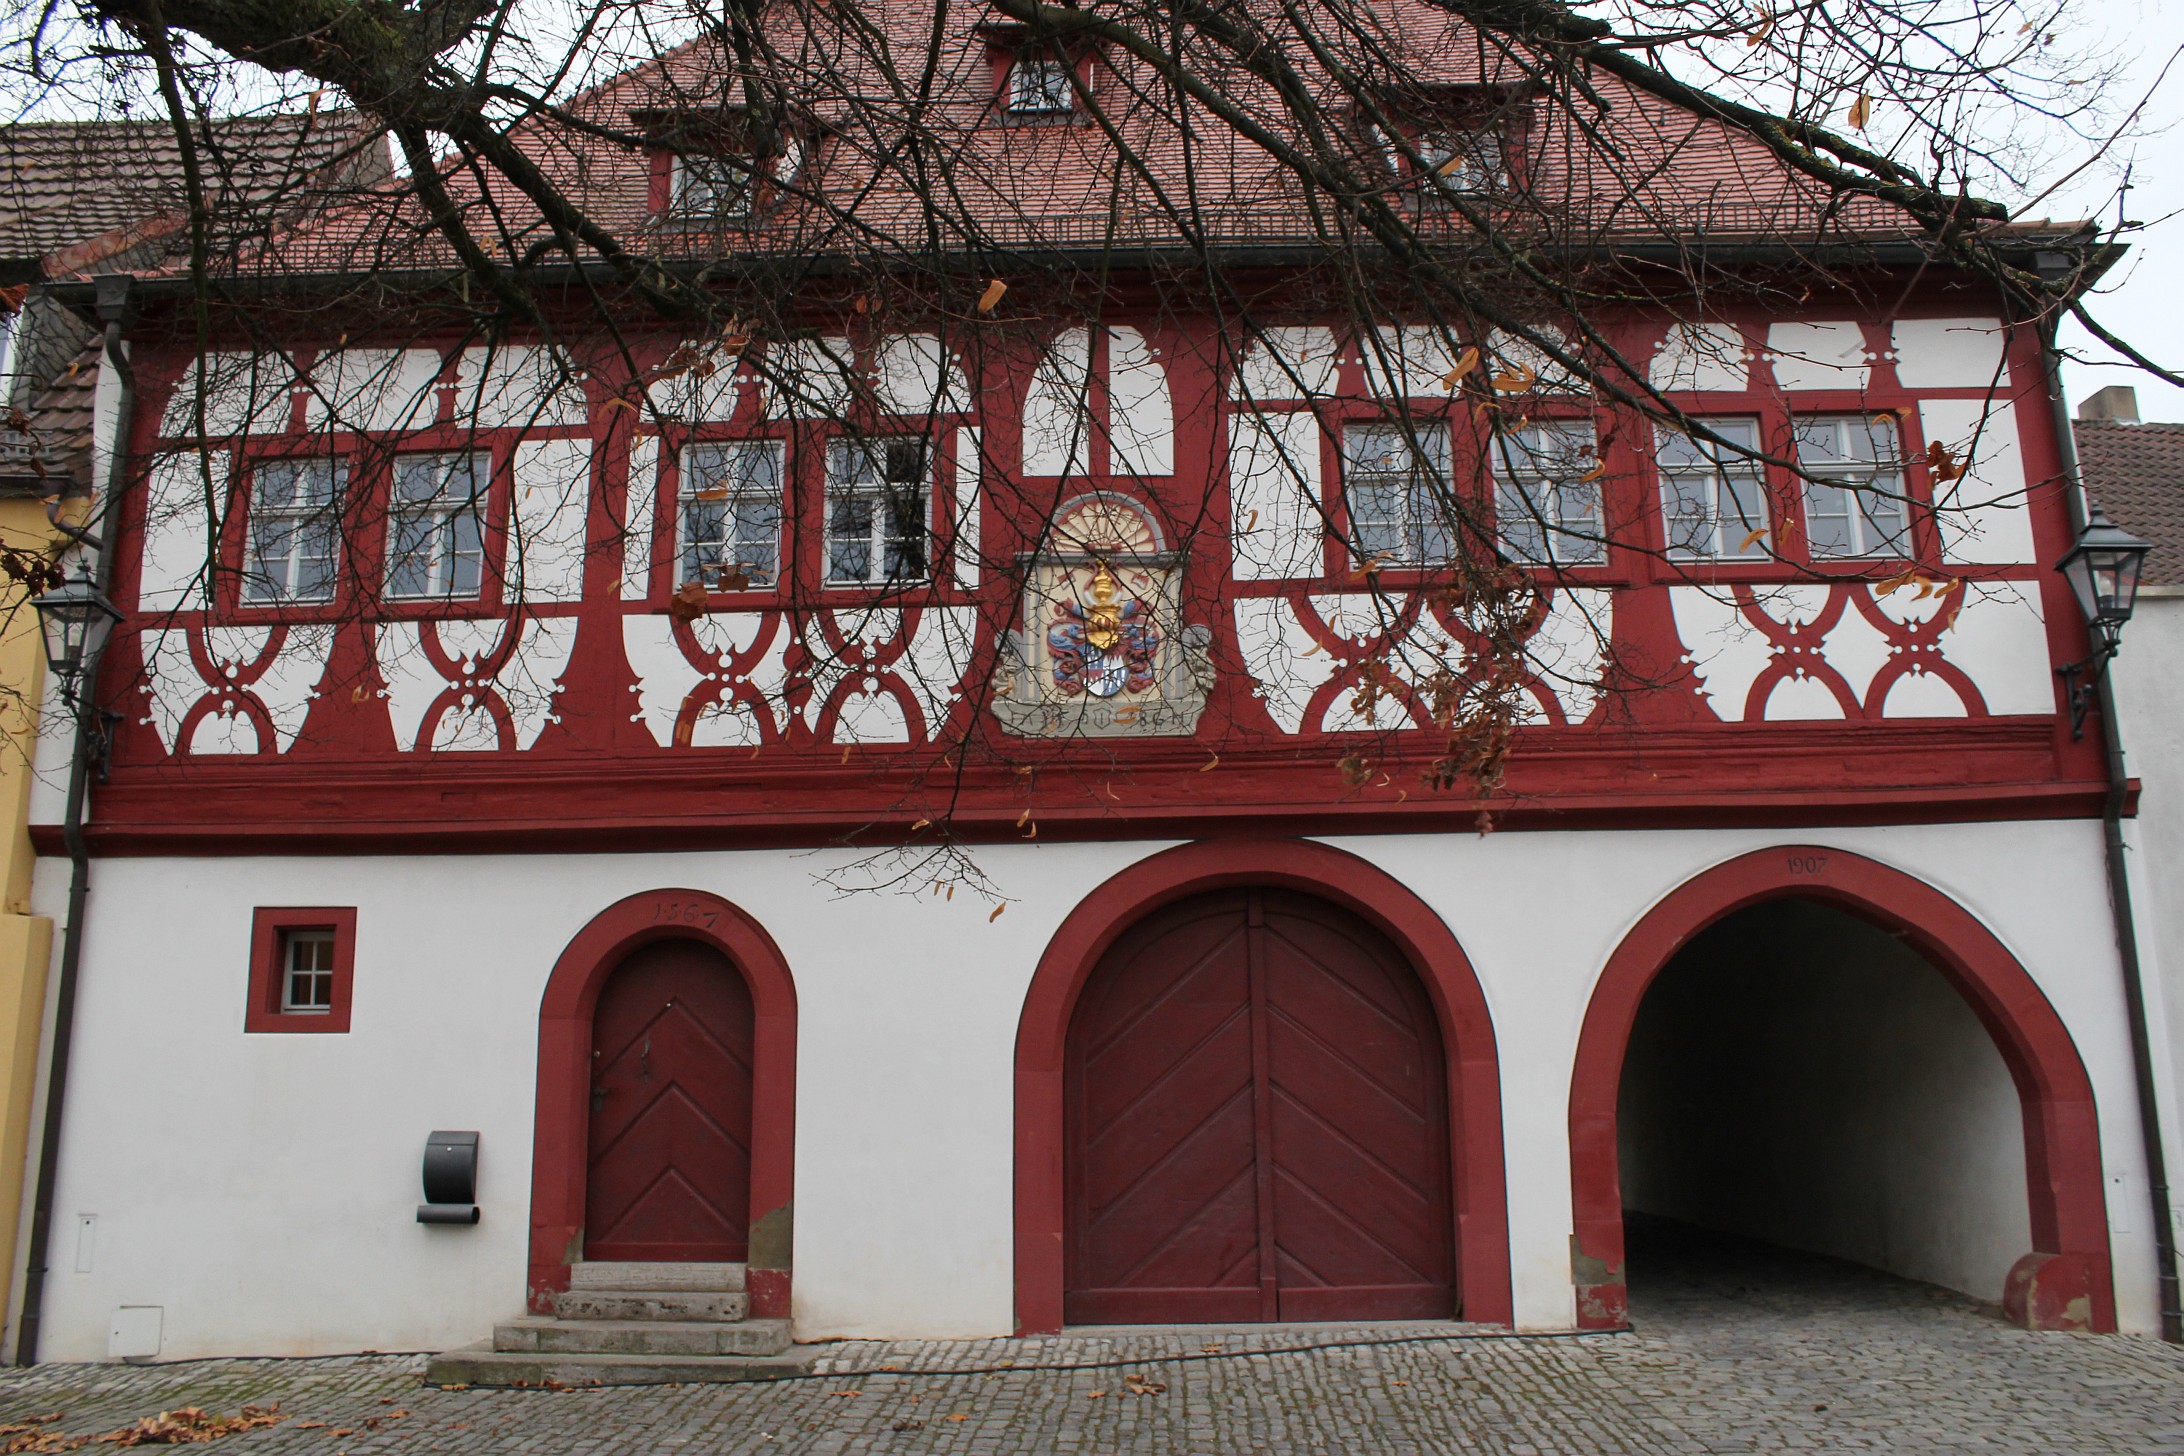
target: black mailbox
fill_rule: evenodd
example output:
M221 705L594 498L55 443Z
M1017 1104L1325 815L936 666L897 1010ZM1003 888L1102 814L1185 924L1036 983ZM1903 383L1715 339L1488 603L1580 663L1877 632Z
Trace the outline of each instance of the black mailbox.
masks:
M430 1134L423 1157L422 1178L425 1201L417 1210L418 1223L470 1225L478 1223L480 1212L476 1202L476 1181L479 1135L474 1131L435 1131Z

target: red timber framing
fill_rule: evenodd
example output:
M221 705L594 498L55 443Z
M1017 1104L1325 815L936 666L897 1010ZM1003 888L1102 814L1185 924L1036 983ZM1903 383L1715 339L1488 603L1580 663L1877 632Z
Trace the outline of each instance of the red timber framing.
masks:
M663 889L632 895L599 912L569 943L551 973L541 1008L527 1303L535 1312L550 1313L552 1296L568 1287L570 1264L581 1256L586 1204L587 1138L593 1015L603 984L633 949L664 939L693 940L716 948L738 968L750 991L755 1016L748 1281L753 1316L786 1319L790 1306L797 1000L789 967L771 937L747 914L717 895L689 889Z
M1062 773L1027 780L1001 761L965 765L947 827L965 841L1018 839L1027 795L1046 840L1221 832L1259 834L1464 831L1487 806L1501 828L1793 826L2096 817L2106 788L2095 738L2073 743L2050 702L1998 712L1967 687L1963 717L1885 717L1877 688L1857 702L1812 644L1834 622L1877 617L1862 583L1917 565L1946 579L2004 584L2038 606L2050 663L2082 657L2083 626L2051 564L2068 546L2060 468L2031 331L2012 336L1998 400L2012 402L2031 515L2032 547L2023 560L1997 565L1949 559L1923 516L1908 560L1678 563L1661 560L1660 492L1646 428L1625 412L1552 397L1539 418L1591 418L1609 457L1606 510L1619 541L1600 564L1572 568L1569 584L1613 593L1608 683L1588 719L1572 723L1552 691L1511 757L1506 789L1488 802L1415 792L1416 775L1444 740L1419 726L1376 747L1388 773L1353 791L1331 767L1360 736L1324 730L1319 713L1353 694L1369 656L1313 610L1314 595L1360 591L1351 565L1330 545L1315 577L1231 580L1225 426L1234 408L1207 317L1160 318L1128 299L1099 323L1138 328L1166 361L1175 404L1174 476L1141 480L1116 472L1096 431L1083 486L1132 493L1162 518L1201 524L1183 567L1188 619L1213 631L1214 688L1195 736L1103 742L1098 792ZM733 419L657 435L611 404L633 385L601 371L586 381L587 419L523 433L589 444L593 473L580 598L509 607L501 593L515 429L486 429L474 438L497 462L487 519L488 589L477 603L374 603L355 593L326 606L246 607L226 584L207 608L133 614L108 655L104 698L130 707L88 833L99 855L596 850L817 845L885 822L894 803L902 829L931 814L905 800L979 709L999 638L1021 611L1001 570L970 586L954 580L944 539L932 586L902 596L906 628L872 663L888 682L922 612L977 608L980 634L960 692L901 746L837 741L840 702L825 702L800 644L787 648L784 700L749 747L661 742L630 711L639 673L625 634L672 617L676 452L685 439L787 438L798 529L783 566L817 606L817 624L872 597L815 583L821 425L764 419L750 376ZM954 458L971 426L984 432L980 551L998 562L1030 548L1043 526L1026 503L1051 487L1021 472L1021 409L1033 359L996 344L961 358L973 409L897 420L889 427L933 440L937 512L953 515ZM480 616L566 626L574 644L554 686L552 719L528 745L458 753L430 749L435 725L515 648L513 625L496 657L465 669L420 619ZM1886 357L1887 327L1868 302L1838 294L1801 305L1801 315L1859 317L1875 363L1862 392L1768 388L1767 315L1735 318L1755 359L1750 389L1678 394L1685 409L1785 428L1793 414L1883 413L1898 420L1913 498L1931 498L1921 402L1978 399L1983 389L1908 387ZM1780 653L1739 701L1709 706L1680 639L1671 594L1694 585L1732 594L1789 582L1809 568L1828 601L1820 620L1795 630L1742 608ZM1294 733L1273 719L1239 649L1233 609L1273 598L1290 604L1320 663L1336 661ZM419 652L447 687L400 750L372 634L389 624L418 632ZM319 692L280 746L260 698L298 627L315 622L333 632ZM194 448L159 422L187 357L181 336L155 337L146 323L134 459ZM243 542L251 461L330 445L299 427L212 446L239 461L221 517L230 569ZM143 711L149 635L166 631L165 659L203 678L167 744ZM1838 720L1759 721L1768 692L1799 669L1851 700ZM748 641L775 644L791 632L781 591L715 592L710 610L748 615ZM147 510L141 479L124 500L116 601L137 602ZM207 715L232 711L251 720L260 751L224 757L187 746ZM1353 360L1319 413L1328 426L1387 417ZM633 494L650 501L650 580L625 590L621 539ZM333 439L339 449L448 447L468 439L445 417L411 434ZM1768 484L1792 561L1805 553L1796 492L1780 470ZM1646 358L1666 335L1667 315L1634 311L1617 336L1631 358ZM261 628L262 652L250 662L216 662L209 633L226 626ZM1895 673L1935 644L1932 628L1884 621ZM1989 310L1980 298L1938 291L1903 310L1906 318ZM1415 575L1389 570L1377 584L1425 611ZM731 687L705 679L681 707L691 720ZM662 468L631 481L636 444L662 452ZM718 666L684 643L674 670ZM1090 408L1105 408L1104 373L1094 359ZM40 852L58 852L57 829L37 827ZM1335 477L1339 451L1325 439L1322 476ZM1411 411L1450 409L1445 392Z
M1665 897L1627 934L1609 960L1588 1006L1576 1057L1569 1114L1575 1231L1573 1261L1581 1328L1615 1328L1627 1320L1623 1222L1617 1151L1618 1091L1625 1049L1643 997L1659 971L1703 930L1739 909L1772 899L1797 897L1840 909L1897 936L1946 976L1986 1027L2012 1076L2022 1101L2030 1221L2034 1248L2011 1269L2005 1303L2012 1318L2030 1327L2114 1331L2116 1319L2096 1108L2088 1075L2068 1031L2031 976L1988 928L1949 896L1903 872L1839 848L1793 845L1752 852L1706 870Z
M1015 1291L1018 1334L1050 1333L1063 1327L1065 1210L1064 1165L1065 1077L1068 1031L1079 995L1109 948L1146 914L1208 890L1278 886L1314 895L1359 916L1387 936L1410 962L1431 1002L1445 1049L1458 1285L1465 1320L1502 1325L1513 1320L1498 1061L1486 1000L1462 948L1437 914L1409 888L1363 859L1324 844L1294 839L1230 839L1193 842L1158 853L1118 873L1087 894L1052 937L1034 974L1020 1022L1015 1060Z

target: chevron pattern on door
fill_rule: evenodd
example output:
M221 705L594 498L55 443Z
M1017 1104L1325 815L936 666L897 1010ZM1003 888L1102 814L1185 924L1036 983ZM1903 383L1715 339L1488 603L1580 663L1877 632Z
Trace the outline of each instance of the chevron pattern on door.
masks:
M740 1261L747 1258L755 1018L748 988L733 964L710 946L680 939L647 944L631 954L606 982L594 1014L592 1090L584 1257L594 1261Z
M1120 939L1088 982L1072 1020L1067 1063L1065 1319L1081 1323L1360 1319L1448 1317L1456 1308L1444 1061L1436 1020L1413 971L1385 937L1339 908L1294 892L1252 889L1196 897L1151 916Z

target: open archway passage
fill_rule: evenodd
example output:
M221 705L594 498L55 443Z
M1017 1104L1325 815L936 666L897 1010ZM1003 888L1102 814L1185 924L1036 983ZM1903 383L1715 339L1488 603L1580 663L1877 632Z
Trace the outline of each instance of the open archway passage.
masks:
M1247 1321L1450 1317L1456 1306L1445 1062L1433 1012L1412 969L1387 939L1352 915L1308 896L1271 889L1215 893L1187 900L1147 918L1118 941L1090 978L1071 1021L1067 1060L1065 1319L1074 1323Z
M2031 1247L2023 1106L2002 1055L1968 1003L1941 973L1893 934L1819 903L1786 898L1739 910L1701 932L1669 962L1645 993L1630 1038L1619 1095L1618 1146L1633 1306L1675 1293L1658 1281L1687 1281L1710 1246L1739 1269L1750 1256L1699 1236L1711 1232L1839 1258L1999 1302L2012 1264Z
M749 989L732 963L716 949L693 941L667 940L646 944L629 955L604 984L594 1013L585 1246L587 1260L743 1261L748 1249L754 1012Z

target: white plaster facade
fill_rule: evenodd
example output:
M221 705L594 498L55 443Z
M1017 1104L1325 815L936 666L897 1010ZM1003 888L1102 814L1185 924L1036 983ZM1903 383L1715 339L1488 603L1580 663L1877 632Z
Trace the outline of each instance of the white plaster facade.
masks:
M95 864L41 1356L64 1361L105 1358L109 1315L121 1304L163 1307L166 1357L450 1348L478 1340L524 1302L539 1001L555 959L589 918L625 895L669 886L710 890L745 908L777 941L795 978L798 1006L794 1308L797 1336L993 1337L1013 1330L1013 1059L1020 1010L1036 964L1060 922L1091 888L1167 844L1138 842L993 846L979 858L1012 900L996 920L975 898L839 897L817 878L839 856L801 851L101 860ZM1413 888L1444 920L1477 969L1498 1039L1516 1323L1531 1330L1573 1325L1568 1089L1573 1052L1594 981L1623 934L1664 895L1709 866L1769 844L1821 844L1864 855L1929 882L1979 917L2030 971L2074 1039L2094 1084L2108 1176L2130 1181L2141 1169L2118 967L2098 927L2107 915L2097 822L2065 821L1850 829L1539 832L1331 838ZM331 904L358 907L352 1030L344 1036L243 1033L252 907ZM422 1142L438 1127L481 1132L480 1225L426 1228L413 1222ZM2148 1329L2154 1316L2147 1221L2114 1197L2117 1310L2124 1329ZM41 862L36 912L60 911L67 863ZM79 1215L96 1215L95 1237L79 1252Z
M2176 666L2184 661L2184 587L2144 586L2111 670L2128 773L2142 783L2136 816L2124 821L2128 871L2153 1044L2174 1224L2179 1242L2184 1244L2184 1205L2177 1198L2177 1181L2184 1168L2184 1103L2177 1094L2184 1081L2184 680ZM2134 1200L2142 1229L2150 1218L2144 1183L2120 1187L2111 1173L2111 1201L2126 1193Z

